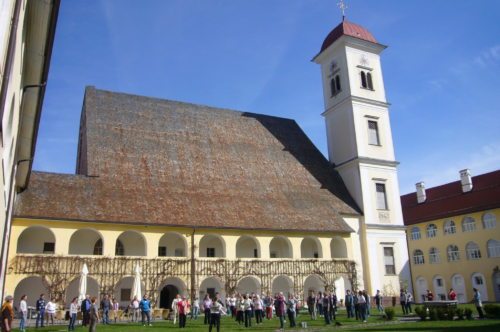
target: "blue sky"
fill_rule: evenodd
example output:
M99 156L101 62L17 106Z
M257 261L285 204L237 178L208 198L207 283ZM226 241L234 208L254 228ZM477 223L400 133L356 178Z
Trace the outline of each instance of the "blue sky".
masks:
M326 155L326 136L323 116L323 101L319 66L310 61L331 29L340 22L341 15L336 5L336 0L107 0L99 1L62 1L33 169L52 172L73 173L75 168L78 130L85 85L93 85L98 88L278 116L295 119L318 148ZM500 1L491 0L475 1L456 0L370 1L348 0L347 18L367 28L381 43L390 46L381 56L391 119L396 156L400 163L399 174L401 193L414 192L414 183L424 180L429 187L459 179L459 169L470 168L473 175L500 169Z

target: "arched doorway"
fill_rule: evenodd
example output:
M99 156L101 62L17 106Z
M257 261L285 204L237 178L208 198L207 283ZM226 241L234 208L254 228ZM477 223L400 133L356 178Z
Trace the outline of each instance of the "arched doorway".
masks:
M427 281L426 279L422 277L418 277L416 280L416 302L419 303L423 302L425 301L428 287Z
M289 240L285 237L280 236L278 237L274 237L270 243L270 258L293 258L292 247Z
M321 245L319 241L316 237L307 237L302 240L301 245L301 258L322 258L322 254Z
M275 278L272 283L272 294L275 294L281 292L288 298L288 294L294 293L293 292L293 282L289 277L284 275L280 275Z
M456 274L452 276L452 287L455 291L457 295L457 301L460 303L466 303L467 301L465 286L465 284L463 276L459 274Z
M500 271L496 271L493 275L493 279L494 291L496 302L500 302Z
M20 235L18 239L17 246L17 253L38 254L55 254L55 237L52 231L46 227L38 226L33 226L24 230Z
M70 239L69 246L69 255L102 255L103 251L103 243L101 235L97 231L93 229L81 229L74 232Z
M44 293L46 302L50 298L50 294L43 281L41 277L36 276L32 276L24 279L19 282L15 289L14 294L14 302L17 306L19 300L23 294L28 296L27 305L34 307L40 295L40 294Z
M201 282L199 290L199 300L203 299L206 294L209 294L212 299L217 291L220 295L221 299L225 299L225 295L224 286L223 284L218 278L214 277L207 277Z
M65 296L66 304L69 304L74 297L78 297L79 294L80 276L78 276L71 281L65 291ZM87 289L86 293L92 296L90 297L95 296L99 299L99 286L98 282L94 279L90 277L87 276Z
M178 288L173 285L169 284L165 286L161 289L160 296L160 308L169 309L170 309L173 301L176 296L180 293Z
M244 277L238 281L236 289L238 293L243 294L249 294L253 293L258 294L260 295L261 291L260 281L255 277L253 276L248 276Z

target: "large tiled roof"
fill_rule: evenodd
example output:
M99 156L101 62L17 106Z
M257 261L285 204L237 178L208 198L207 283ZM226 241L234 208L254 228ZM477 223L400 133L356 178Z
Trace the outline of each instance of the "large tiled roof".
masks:
M344 35L353 37L374 43L378 43L377 42L373 35L365 28L357 24L344 20L338 25L328 34L323 43L320 52L321 53L331 45L338 39Z
M460 180L426 190L426 202L418 204L415 192L401 196L404 224L410 225L422 222L445 218L463 214L486 210L500 207L500 170L472 177L473 189L469 192L463 193Z
M155 224L203 227L284 230L352 232L341 215L359 214L358 209L338 174L293 120L105 91L89 87L86 91L81 124L77 175L69 175L33 172L29 189L18 196L15 216L24 217L143 224Z

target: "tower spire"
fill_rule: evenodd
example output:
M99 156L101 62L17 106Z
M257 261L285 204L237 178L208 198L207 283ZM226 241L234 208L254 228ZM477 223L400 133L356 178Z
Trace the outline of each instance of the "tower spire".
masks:
M345 0L340 0L337 4L337 5L340 9L342 13L342 21L346 20L345 19L345 12L348 7L344 1Z

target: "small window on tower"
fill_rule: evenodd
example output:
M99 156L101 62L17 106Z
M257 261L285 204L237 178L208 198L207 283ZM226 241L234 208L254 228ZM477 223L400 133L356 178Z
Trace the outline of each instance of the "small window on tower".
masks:
M330 82L331 93L331 97L333 97L337 94L336 83L335 85L335 80L333 77Z
M367 88L367 82L366 75L364 71L361 71L360 76L361 74L361 85L363 88Z
M381 183L376 183L377 206L377 209L382 210L387 210L387 204L386 191L385 184Z
M372 76L371 73L368 72L366 76L367 84L367 88L371 90L375 90L373 88Z
M394 251L392 247L383 247L384 255L385 275L394 275L396 274L395 267L394 255Z
M380 145L379 134L378 127L378 123L375 121L369 120L368 123L368 143L371 145Z
M338 75L335 76L335 81L337 93L340 93L341 91L341 89L340 76Z

